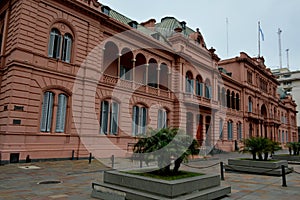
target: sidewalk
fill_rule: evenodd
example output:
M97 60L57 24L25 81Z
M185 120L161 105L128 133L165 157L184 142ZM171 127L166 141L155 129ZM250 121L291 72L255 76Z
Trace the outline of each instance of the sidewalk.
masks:
M101 163L97 160L93 160L91 164L88 164L88 160L72 161L42 162L22 164L12 164L0 166L0 200L19 200L23 199L30 200L52 200L50 199L63 200L67 199L74 200L79 200L94 199L90 197L91 191L91 182L102 181L102 170L108 170L112 163L110 159L102 159ZM241 199L245 200L256 199L298 199L300 196L300 174L296 173L287 174L287 187L282 187L281 177L266 176L258 175L229 172L225 172L225 181L221 182L232 186L232 194L222 199ZM227 158L236 157L242 157L247 156L237 153L230 153L226 154L218 154L206 160L202 159L195 160L188 163L190 167L182 165L182 169L207 173L220 174L220 166L217 164L222 161L227 164ZM139 161L132 162L130 159L116 158L114 164L115 168L122 168L139 167ZM290 167L294 167L295 171L300 172L300 165L290 165ZM50 181L51 184L37 184L42 181ZM54 181L62 181L58 184L53 184ZM215 166L207 168L205 167L215 165ZM101 164L106 163L107 166Z

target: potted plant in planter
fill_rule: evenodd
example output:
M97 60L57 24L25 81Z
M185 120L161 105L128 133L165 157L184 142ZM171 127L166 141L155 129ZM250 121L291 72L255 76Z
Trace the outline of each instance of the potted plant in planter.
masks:
M157 173L163 176L175 175L179 173L179 169L182 162L187 162L190 155L198 155L200 146L196 140L191 138L187 135L175 128L166 128L156 131L152 130L148 133L148 137L141 138L134 146L134 153L143 154L143 159L147 164L151 161L157 161L158 166ZM174 160L174 165L173 169L171 169L172 160Z
M287 148L288 146L289 154L283 154L273 155L273 158L276 159L291 161L293 161L300 162L300 154L299 156L300 150L300 142L290 142L286 144Z
M281 148L278 142L273 141L267 138L261 137L254 137L245 139L244 143L245 147L241 148L240 152L245 153L252 153L252 159L243 158L241 159L228 159L228 165L225 169L230 170L246 172L263 174L276 175L281 175L281 167L282 165L286 166L286 171L289 172L291 171L287 168L289 164L285 161L279 160L272 160L268 159L269 155L273 155L275 151L280 150Z
M165 128L157 131L153 130L147 133L146 137L140 138L134 146L134 153L143 155L143 160L147 163L154 161L158 164L157 168L153 169L146 168L138 169L132 169L124 171L105 171L104 174L103 183L94 183L92 196L96 198L105 199L112 199L119 196L122 199L130 199L134 200L145 199L192 199L208 197L212 199L218 198L226 195L231 192L231 186L221 186L219 175L203 174L195 174L189 177L173 179L165 179L162 177L170 177L180 175L180 169L181 163L187 161L189 155L194 155L199 153L199 145L197 141L176 128ZM159 178L145 175L145 173L152 173L153 170L155 175L159 175ZM172 159L174 162L174 167L172 167Z

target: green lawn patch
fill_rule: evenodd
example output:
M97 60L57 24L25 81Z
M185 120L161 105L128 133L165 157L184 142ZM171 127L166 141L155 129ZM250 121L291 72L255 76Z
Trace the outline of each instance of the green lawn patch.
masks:
M194 177L204 175L204 174L192 172L182 171L180 171L176 174L162 175L157 172L159 171L146 172L142 173L135 171L127 171L123 173L126 173L141 176L152 178L164 180L169 180L169 181L173 180L177 180L180 179Z
M238 158L241 160L245 160L254 161L258 161L271 162L276 162L280 160L260 160L256 159L258 160L254 160L250 158Z
M287 154L276 154L276 156L287 156L296 157L300 157L300 155L295 155L291 154L293 155Z

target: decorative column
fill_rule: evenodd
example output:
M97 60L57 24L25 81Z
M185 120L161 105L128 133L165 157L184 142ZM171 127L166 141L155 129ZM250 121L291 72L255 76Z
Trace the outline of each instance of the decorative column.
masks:
M157 65L157 87L159 90L160 78L160 70L161 70L159 65Z
M132 81L133 85L132 86L134 90L135 88L135 69L136 65L135 67L136 63L136 59L134 58L130 61L132 61Z
M117 77L120 78L120 72L121 62L121 58L122 54L117 54L118 56L118 64L117 73Z

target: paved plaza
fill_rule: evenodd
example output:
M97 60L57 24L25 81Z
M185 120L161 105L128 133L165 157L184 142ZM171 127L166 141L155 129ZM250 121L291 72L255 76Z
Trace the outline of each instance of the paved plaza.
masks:
M94 159L90 165L87 160L42 162L25 163L21 164L12 164L0 166L0 200L19 200L23 199L30 200L49 200L53 199L60 200L68 199L75 200L79 200L94 199L90 197L92 189L90 183L101 181L102 179L103 170L111 170L106 165L111 166L111 159L104 159L100 161ZM289 166L294 168L295 172L287 175L287 187L282 187L282 177L258 175L232 172L225 172L225 181L222 181L222 184L231 185L232 189L232 194L222 199L241 199L245 200L256 199L299 199L300 195L300 173L300 165L293 164ZM199 159L188 163L188 166L182 166L182 169L207 173L215 173L220 174L220 167L218 163L223 162L226 164L228 158L246 156L238 153L229 153L225 154L218 154L206 159ZM124 168L139 167L139 162L133 162L129 159L119 158L115 158L114 168ZM61 183L54 183L61 180Z

